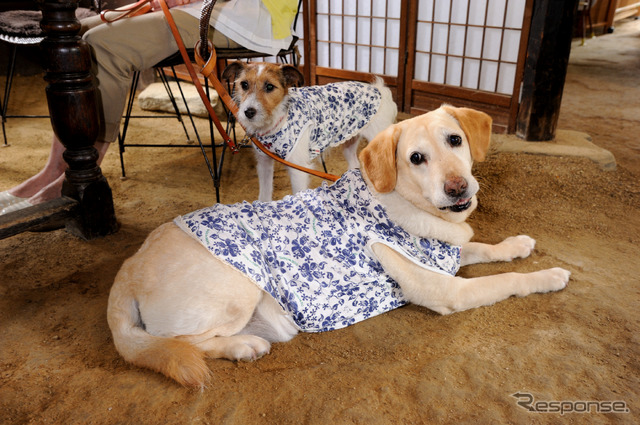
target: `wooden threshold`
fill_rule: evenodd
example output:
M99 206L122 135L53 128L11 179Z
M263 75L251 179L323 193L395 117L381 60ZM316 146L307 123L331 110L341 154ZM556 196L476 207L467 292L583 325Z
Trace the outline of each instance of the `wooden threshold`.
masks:
M45 203L40 204L9 213L0 215L0 240L27 231L48 231L58 229L64 227L67 219L71 217L78 205L78 201L68 197L61 197Z

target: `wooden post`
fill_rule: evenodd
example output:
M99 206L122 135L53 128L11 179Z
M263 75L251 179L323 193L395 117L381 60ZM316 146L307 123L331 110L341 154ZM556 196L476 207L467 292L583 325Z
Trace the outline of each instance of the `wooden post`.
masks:
M67 230L76 235L88 239L114 233L118 228L114 210L111 190L97 163L98 153L94 146L98 131L97 90L94 86L90 72L91 58L89 47L78 34L81 26L75 16L78 0L37 0L43 15L41 26L47 36L41 43L42 59L45 72L45 80L49 83L46 90L53 131L66 149L63 156L68 165L62 194L77 200L79 204L73 217L66 222Z
M552 140L555 134L570 53L574 19L577 9L578 0L535 0L530 31L528 48L523 80L522 97L518 113L516 128L516 134L525 140L540 141Z

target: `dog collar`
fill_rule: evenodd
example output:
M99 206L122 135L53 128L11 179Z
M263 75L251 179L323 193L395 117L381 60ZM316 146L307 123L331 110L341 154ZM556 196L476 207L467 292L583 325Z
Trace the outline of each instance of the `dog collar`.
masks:
M257 137L259 138L268 135L280 126L287 114L283 114L276 124L274 125L268 130L262 133L257 133L256 136Z

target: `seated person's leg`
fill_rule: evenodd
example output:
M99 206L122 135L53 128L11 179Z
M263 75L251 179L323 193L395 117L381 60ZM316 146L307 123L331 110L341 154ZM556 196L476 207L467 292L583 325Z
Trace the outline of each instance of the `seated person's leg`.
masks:
M137 17L124 19L111 24L102 24L97 16L82 21L82 29L83 37L91 47L93 59L93 72L98 90L98 101L100 129L96 144L99 153L98 164L100 164L110 144L116 140L119 132L121 119L131 81L132 72L150 68L161 60L175 53L178 48L161 11ZM63 146L54 134L49 158L43 169L37 174L5 192L0 192L0 214L51 200L61 196L62 183L67 165L62 158ZM197 19L181 11L171 11L187 48L193 46L199 37L199 23ZM238 45L215 31L210 31L210 36L217 47L237 47Z

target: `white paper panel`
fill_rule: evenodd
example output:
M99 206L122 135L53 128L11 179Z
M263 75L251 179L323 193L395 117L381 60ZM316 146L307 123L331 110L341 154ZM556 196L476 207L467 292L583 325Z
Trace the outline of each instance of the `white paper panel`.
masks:
M418 9L414 77L418 80L507 94L512 93L515 79L515 63L518 58L523 17L526 0L403 0L408 1L418 1ZM317 11L318 61L319 66L397 76L403 48L400 44L400 19L402 0L326 0L316 2ZM329 17L327 13L339 15Z
M522 29L523 19L526 4L526 0L509 0L508 3L507 18L505 24L506 28L511 28Z
M423 52L427 52L430 50L431 36L431 24L421 23L423 22L418 22L417 30L416 43L416 50Z
M451 26L450 29L449 39L448 46L448 52L450 55L463 56L464 54L464 47L466 27L462 26Z
M371 28L371 22L369 18L360 18L360 16L357 20L358 29L357 27L357 40L358 44L367 44L365 45L371 44L371 34L370 36Z
M415 69L415 78L418 80L427 81L428 77L430 62L430 55L425 54L421 53L417 53L415 61L416 62Z
M485 24L485 12L487 5L487 0L471 0L469 6L469 25L479 25L481 26Z
M487 17L487 21L486 25L490 26L501 27L503 26L506 4L506 0L489 0L488 10Z
M370 58L370 47L358 46L357 51L357 71L364 72L370 72L369 66Z
M371 0L357 0L358 6L358 14L362 16L371 16ZM351 2L355 3L355 1L351 0ZM349 2L349 0L345 1Z
M473 89L478 89L478 77L480 70L480 60L470 59L465 59L463 69L463 75L462 82L461 86L466 88Z
M516 64L506 64L504 63L500 65L500 73L498 81L498 86L496 90L498 93L507 94L511 94L513 90L513 86L515 82Z
M398 50L394 49L386 49L386 55L385 68L384 75L391 75L395 76L398 72L399 54Z
M333 14L342 14L343 9L342 7L343 3L342 0L324 0L324 3L328 1L330 5L330 13ZM316 3L322 3L323 1L320 1Z
M343 69L354 71L356 70L356 45L344 45L344 58Z
M496 88L496 78L498 70L498 63L494 62L483 61L481 66L480 79L479 89L485 91L494 92Z
M347 43L356 43L357 34L356 33L356 18L351 16L345 16L344 19L343 36L344 40L343 41Z
M385 49L383 48L373 47L371 50L371 72L378 74L384 74L384 55Z
M447 71L446 84L458 87L461 85L462 65L463 59L454 57L449 59L447 65Z
M444 84L445 82L444 77L445 71L446 59L444 56L436 55L431 55L431 70L430 81L435 83Z
M521 32L514 30L505 30L504 34L502 50L502 61L517 62L518 55L519 51L520 37Z
M400 32L400 22L397 20L387 20L386 45L388 47L395 48L399 48Z
M384 19L374 18L372 21L372 45L377 46L385 46L386 38L386 32L385 30L386 22Z

